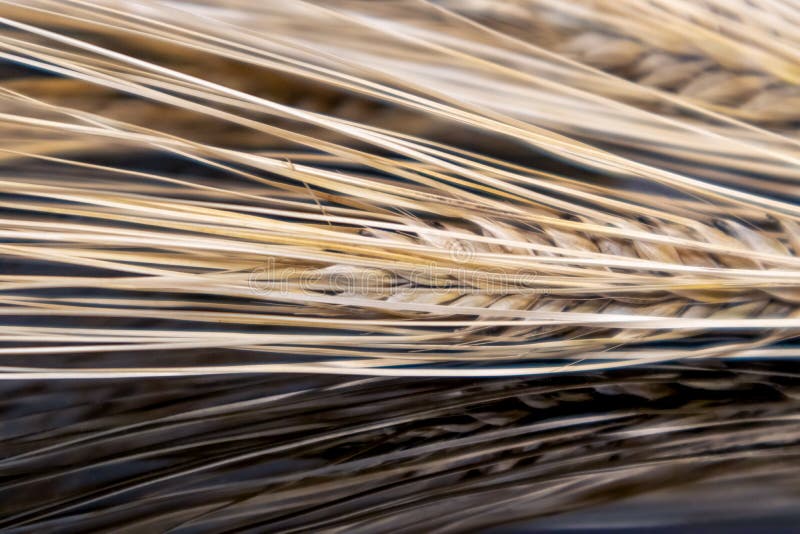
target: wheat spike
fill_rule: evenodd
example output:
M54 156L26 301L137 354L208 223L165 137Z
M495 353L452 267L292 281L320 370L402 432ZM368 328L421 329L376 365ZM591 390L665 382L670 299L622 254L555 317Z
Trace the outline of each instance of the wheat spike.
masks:
M15 111L1 116L18 141L4 152L11 169L26 162L35 172L23 178L11 174L3 182L9 206L25 214L4 219L7 256L98 270L93 276L4 275L4 315L48 318L48 326L23 324L6 330L8 364L3 378L93 377L289 371L426 376L535 374L610 368L657 360L729 356L792 337L798 326L798 209L791 203L689 176L586 143L586 136L567 137L580 123L548 129L555 117L508 114L507 104L480 103L481 81L492 75L491 89L531 102L560 98L562 123L572 108L601 117L620 109L619 120L642 121L641 138L665 128L689 142L699 137L717 149L731 139L763 152L745 161L782 165L794 159L786 137L732 123L707 129L695 120L669 119L568 85L585 72L555 60L520 70L489 60L502 54L523 61L489 30L429 4L400 17L389 7L375 8L381 21L343 5L292 4L284 10L252 10L248 22L221 7L213 14L224 23L208 35L196 32L208 16L200 6L165 6L153 17L114 4L69 3L57 14L46 1L18 7L0 44L7 59L64 77L22 80L8 85L1 96ZM378 98L399 106L387 123L408 124L418 113L503 139L494 144L520 143L616 179L605 184L572 178L565 169L543 170L419 137L419 127L411 134L287 105L269 97L274 88L322 82L347 91L351 99ZM216 348L265 356L239 365L69 369L28 365L23 356L190 349ZM121 168L87 160L84 154L115 154L123 150L146 154L154 151L204 164L245 186ZM244 66L274 69L293 79L241 84ZM355 34L332 43L327 32L307 33L309 23L321 27L346 23ZM647 343L680 340L680 346L632 359L627 354ZM176 326L154 330L129 327L136 322L158 319ZM565 70L565 82L556 87L536 71ZM102 319L103 329L74 327L76 318ZM203 77L202 57L210 55L216 82ZM251 32L249 24L275 28L270 39ZM54 25L97 37L83 39L49 29ZM122 51L101 46L108 34L122 43ZM654 189L646 195L626 189L629 182ZM426 68L449 63L448 79ZM434 14L443 18L435 36L427 27ZM91 289L98 296L78 299L73 288ZM272 151L242 150L260 141ZM199 137L182 123L206 127ZM41 288L68 294L41 296ZM364 49L359 34L376 46ZM736 334L718 342L719 331ZM409 81L409 60L418 78ZM755 147L754 133L767 141ZM520 83L539 82L536 91ZM295 155L286 144L307 151Z
M707 521L796 514L798 376L800 317L800 92L799 4L794 0L411 0L385 3L350 0L0 0L0 389L0 529L16 532L471 532L529 519L539 528L674 524L673 510L691 509L676 497L694 500ZM756 503L771 490L770 507ZM646 521L630 511L644 506Z

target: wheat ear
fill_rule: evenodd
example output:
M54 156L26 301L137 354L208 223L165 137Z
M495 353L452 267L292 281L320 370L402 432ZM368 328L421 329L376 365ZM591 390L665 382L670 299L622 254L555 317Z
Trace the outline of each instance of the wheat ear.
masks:
M2 251L25 266L43 262L94 274L4 274L3 314L24 319L4 330L4 378L112 377L290 371L378 375L495 376L571 372L685 358L732 357L794 336L798 326L798 208L790 202L687 175L607 147L589 145L569 111L582 109L599 118L617 109L626 122L636 120L645 138L657 127L686 133L719 148L731 141L754 149L742 157L749 164L789 165L794 159L789 141L777 134L728 122L723 129L678 119L666 123L650 111L588 94L578 84L582 70L556 59L516 70L490 57L512 57L509 43L477 23L426 4L401 16L390 7L379 8L380 22L353 8L300 3L266 12L254 8L247 23L220 8L218 31L201 35L207 14L190 6L164 6L155 18L102 3L94 11L75 1L59 14L45 1L20 7L4 22L15 31L0 36L0 56L74 81L71 86L40 78L3 88L1 119L16 140L3 154L11 170L27 164L26 176L7 175L2 184L14 214L4 219ZM243 66L279 72L307 84L324 84L357 100L380 100L402 110L389 124L373 125L286 104L270 97L270 86L236 84ZM425 139L401 128L421 113L428 123L457 125L497 144L527 147L540 163L504 161L443 138ZM560 68L568 128L554 125L555 112L537 118L478 101L480 83L494 76L493 89L510 91L530 103L558 96L542 72ZM127 152L185 159L195 168L178 176L105 164L96 158ZM107 354L172 355L170 365L124 367L60 366L58 358ZM183 351L217 348L225 363L184 365ZM208 77L180 68L182 60L196 65L198 54L212 56L222 66ZM174 112L209 128L204 135L167 127ZM71 94L82 85L105 96L108 106L85 105ZM308 33L308 25L346 24L353 33L332 43L333 32ZM121 113L128 101L114 95L131 95L147 114ZM448 63L455 73L449 81L426 67ZM252 32L255 24L276 28L271 38ZM429 23L434 12L448 21L433 33ZM214 180L192 175L200 165L217 174ZM541 84L542 92L523 91L522 80ZM554 167L541 153L555 156L572 167ZM263 151L241 148L262 137ZM114 49L101 44L111 34L120 44ZM80 38L53 30L78 27ZM648 352L653 342L665 343L663 350ZM161 320L158 330L139 326Z

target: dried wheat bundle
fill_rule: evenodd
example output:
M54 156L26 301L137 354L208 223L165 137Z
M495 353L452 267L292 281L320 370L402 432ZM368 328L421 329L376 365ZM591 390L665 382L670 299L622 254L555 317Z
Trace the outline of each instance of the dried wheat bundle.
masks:
M606 369L657 361L749 354L795 336L800 325L800 208L795 204L797 172L795 36L783 25L767 38L762 27L781 15L769 2L693 7L687 2L485 3L215 2L33 0L2 3L0 54L11 70L0 92L4 128L2 252L9 267L1 274L3 378L163 376L252 372L294 372L418 376L501 376ZM218 350L222 361L198 362L181 355L198 348ZM97 353L118 353L120 365L90 366ZM753 32L742 38L741 25L756 14Z
M0 529L11 532L467 532L534 518L541 529L679 524L680 497L699 502L704 521L797 516L800 378L794 370L800 348L800 57L800 4L795 0L411 0L380 2L350 0L0 0L0 516ZM583 516L563 513L633 497L633 503Z

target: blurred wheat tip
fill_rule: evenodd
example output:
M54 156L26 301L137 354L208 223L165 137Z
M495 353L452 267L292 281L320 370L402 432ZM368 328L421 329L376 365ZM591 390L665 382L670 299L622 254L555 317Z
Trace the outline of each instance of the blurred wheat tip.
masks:
M375 2L356 0L0 0L0 379L6 389L68 413L70 390L124 403L100 418L68 416L51 425L8 412L0 470L0 495L8 495L0 524L28 531L234 531L461 531L570 509L649 485L643 480L677 469L653 436L674 431L682 437L660 444L686 453L682 466L700 475L699 458L763 450L751 427L723 427L733 420L784 425L772 436L797 455L797 383L792 370L800 351L800 3L794 0L418 0ZM261 455L293 458L300 466L256 464L255 472L225 471ZM588 431L623 457L621 471L598 473L618 458L594 449ZM709 441L692 442L688 433L714 422L723 425ZM36 500L50 477L66 488L57 500ZM612 389L640 400L599 408ZM190 433L208 455L180 457ZM252 397L225 397L213 384L240 387ZM258 416L286 419L283 432L251 419ZM238 420L249 437L226 440ZM229 474L211 484L202 473L219 469ZM108 465L125 461L125 485ZM167 429L162 442L148 441L159 427ZM194 389L199 404L180 407ZM115 460L88 454L106 448ZM720 435L742 446L724 449ZM149 519L124 530L132 516ZM778 403L762 410L763 394ZM726 403L708 391L729 392Z

